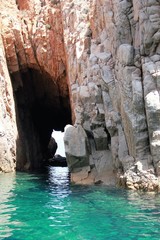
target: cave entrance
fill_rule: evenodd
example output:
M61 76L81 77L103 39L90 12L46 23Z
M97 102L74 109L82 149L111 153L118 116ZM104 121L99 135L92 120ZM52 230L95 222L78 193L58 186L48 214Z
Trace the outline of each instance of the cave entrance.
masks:
M63 156L61 157L66 157L64 143L63 139L64 137L64 132L60 131L57 131L53 130L52 135L52 136L55 140L57 144L57 148L55 154L58 155Z
M70 104L68 87L65 74L59 78L56 82L45 72L41 72L35 69L29 68L20 72L12 73L11 76L13 88L16 107L16 115L18 128L17 151L17 170L32 170L40 168L43 164L46 159L47 152L47 148L51 137L53 129L57 131L64 131L65 124L71 124L71 109Z

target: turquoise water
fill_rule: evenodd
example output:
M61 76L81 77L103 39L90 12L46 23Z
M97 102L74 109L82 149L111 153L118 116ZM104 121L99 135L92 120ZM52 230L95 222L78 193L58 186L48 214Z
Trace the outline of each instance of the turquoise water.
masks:
M69 184L68 172L68 168L50 167L47 173L31 174L26 173L8 174L0 174L0 239L17 240L103 240L122 239L128 240L132 239L139 240L145 239L150 240L160 239L160 195L152 194L142 194L130 191L99 186L74 186Z

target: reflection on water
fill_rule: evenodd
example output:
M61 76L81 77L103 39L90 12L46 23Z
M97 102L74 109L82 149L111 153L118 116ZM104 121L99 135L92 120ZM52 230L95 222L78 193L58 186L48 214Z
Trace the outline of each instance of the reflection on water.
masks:
M78 240L113 240L118 239L129 240L133 239L137 240L159 240L160 232L160 195L128 191L122 189L110 188L103 186L92 186L70 185L68 168L54 167L49 167L46 173L32 173L0 174L0 240L4 239L13 240Z
M130 205L136 209L138 209L138 211L134 217L132 215L128 215L127 217L132 219L132 221L137 222L143 222L143 224L148 223L145 225L149 225L149 222L152 226L155 222L157 225L158 221L160 224L160 195L159 197L157 193L151 193L135 192L129 191L131 192L127 192L128 204ZM156 231L158 234L160 230L158 227ZM146 230L147 232L147 229Z
M49 177L48 175L48 177L50 182L56 185L69 185L69 171L67 167L59 167L51 168L52 167L48 168Z
M0 239L12 239L13 231L18 231L22 228L34 224L34 219L38 214L43 215L45 219L45 211L43 211L43 208L49 210L49 215L46 220L49 220L49 226L59 225L62 223L58 219L60 214L65 214L65 218L67 218L67 212L64 208L62 199L66 197L70 194L69 183L69 172L68 168L54 167L49 167L45 173L30 174L28 173L20 173L0 174ZM28 216L23 215L26 214L25 209L28 210ZM43 196L44 192L47 195Z
M12 235L12 229L10 228L11 220L11 212L12 214L15 210L16 212L16 207L14 206L10 200L15 197L14 196L13 190L15 189L15 181L16 177L14 173L11 174L0 174L0 237L8 237ZM17 224L17 222L12 222L12 224Z
M48 168L48 181L51 189L55 191L56 194L58 194L58 196L65 197L69 194L69 182L70 184L69 175L69 171L67 167L54 167L52 168Z
M134 209L134 213L133 210L126 215L127 220L128 220L132 223L132 227L136 228L138 231L137 235L141 236L145 239L160 239L160 195L156 193L147 193L130 191L125 193L127 193L127 195L128 203L130 207L130 209Z
M136 206L140 206L141 211L142 210L145 210L150 209L151 211L157 208L158 206L159 208L160 200L158 196L159 194L152 192L148 193L132 191L127 191L129 192L126 192L129 204L131 204L136 207ZM160 214L160 208L159 211L158 210L157 214Z

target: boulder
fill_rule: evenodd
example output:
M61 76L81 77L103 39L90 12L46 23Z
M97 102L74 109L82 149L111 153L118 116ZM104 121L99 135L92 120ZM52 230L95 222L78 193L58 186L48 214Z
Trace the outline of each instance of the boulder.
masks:
M47 158L55 157L54 156L55 154L58 146L54 138L52 137L51 137L48 145L47 152Z
M86 133L82 127L83 126L77 125L79 126L75 127L71 125L67 125L65 128L64 138L64 142L66 157L69 168L70 168L71 172L76 171L76 168L84 167L89 165L89 155L88 148L87 137Z

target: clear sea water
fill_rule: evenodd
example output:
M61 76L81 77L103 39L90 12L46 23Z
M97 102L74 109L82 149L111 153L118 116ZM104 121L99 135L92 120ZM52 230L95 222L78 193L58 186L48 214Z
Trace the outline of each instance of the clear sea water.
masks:
M110 188L102 186L89 186L71 185L69 182L68 169L59 167L50 167L47 172L34 174L32 173L0 174L0 240L4 239L11 240L132 240L160 240L160 194L150 194L127 191L122 189Z

